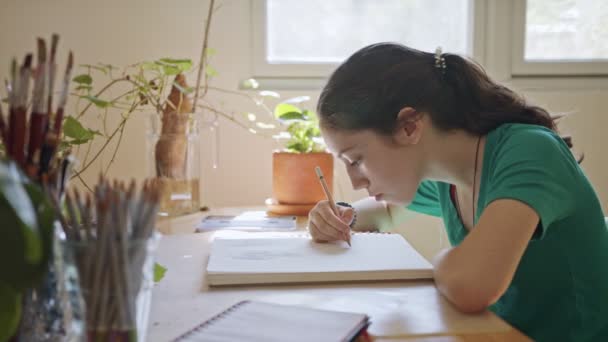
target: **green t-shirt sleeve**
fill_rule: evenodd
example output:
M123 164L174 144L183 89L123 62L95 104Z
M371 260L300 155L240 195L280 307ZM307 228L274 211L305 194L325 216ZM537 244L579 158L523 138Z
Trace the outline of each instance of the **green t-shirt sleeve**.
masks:
M407 209L421 213L438 217L442 216L437 186L436 182L432 181L422 181L418 188L415 196L411 203L407 207Z
M568 148L560 137L548 131L538 129L532 130L524 130L514 133L500 142L495 150L493 168L489 170L488 191L486 198L486 206L496 199L514 199L526 204L536 211L540 218L541 238L545 235L547 228L553 223L571 214L574 210L575 194L575 180L580 177L580 171L574 158Z

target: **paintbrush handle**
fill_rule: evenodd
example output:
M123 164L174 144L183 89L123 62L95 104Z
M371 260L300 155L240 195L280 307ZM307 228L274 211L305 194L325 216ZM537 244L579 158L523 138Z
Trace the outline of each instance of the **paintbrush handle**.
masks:
M35 153L41 148L44 141L47 122L47 115L43 113L37 112L33 112L31 116L30 125L29 135L29 139L27 159L28 164L32 163Z
M24 166L25 162L25 151L26 121L26 112L25 108L17 108L14 112L12 119L11 125L13 126L11 130L11 152L10 154L12 157L19 165Z
M57 138L60 138L62 133L62 127L63 121L64 111L63 107L59 107L57 111L54 122L53 131L57 136Z
M4 112L3 112L1 104L0 105L0 137L5 148L5 151L8 151L8 140L6 123L4 119Z

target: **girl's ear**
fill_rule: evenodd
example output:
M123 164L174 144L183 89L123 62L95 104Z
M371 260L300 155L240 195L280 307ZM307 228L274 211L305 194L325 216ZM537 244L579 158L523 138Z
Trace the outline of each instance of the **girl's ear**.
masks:
M422 118L422 114L411 107L404 107L399 112L396 119L396 130L394 134L394 140L398 143L409 145L414 145L418 143L421 137L424 124Z

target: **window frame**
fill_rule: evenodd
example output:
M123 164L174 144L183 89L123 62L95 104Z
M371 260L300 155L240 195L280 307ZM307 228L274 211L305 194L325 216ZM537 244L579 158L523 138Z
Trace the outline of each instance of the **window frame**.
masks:
M520 89L561 89L572 88L577 89L598 88L608 88L608 62L533 62L524 60L525 24L526 0L471 0L471 20L469 27L472 56L496 80ZM283 89L292 90L319 89L338 64L328 64L312 63L308 64L292 63L271 64L266 61L266 36L265 32L266 14L266 0L250 0L251 10L251 43L251 76L258 80L261 88ZM240 85L244 89L248 88Z
M512 2L513 10L513 18L511 30L512 34L512 76L597 76L608 75L608 60L604 61L593 60L587 61L526 61L524 58L525 47L526 23L526 16L527 0L515 0Z

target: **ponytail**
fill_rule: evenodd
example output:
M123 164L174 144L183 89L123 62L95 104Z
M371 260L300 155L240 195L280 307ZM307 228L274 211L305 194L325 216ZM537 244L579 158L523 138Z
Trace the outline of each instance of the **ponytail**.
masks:
M527 104L523 98L508 88L491 80L480 65L459 55L446 53L435 55L392 43L378 43L359 50L338 67L328 81L321 94L317 108L322 124L335 128L349 130L371 129L386 135L393 133L397 114L403 108L408 106L429 114L432 121L438 128L446 131L460 129L475 135L485 135L504 123L519 123L541 125L557 132L556 121L545 109ZM571 137L565 137L564 141L572 148Z

